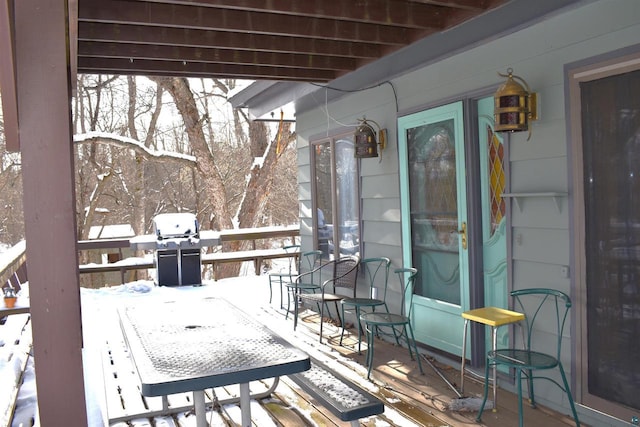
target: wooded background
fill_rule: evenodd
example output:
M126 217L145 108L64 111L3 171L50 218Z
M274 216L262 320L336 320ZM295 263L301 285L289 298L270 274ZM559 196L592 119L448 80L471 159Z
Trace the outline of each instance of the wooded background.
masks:
M271 123L252 121L240 110L233 110L227 100L230 93L245 82L232 80L92 75L79 75L73 103L72 125L74 134L76 181L76 209L79 239L86 239L91 226L130 224L137 235L152 233L152 218L162 212L194 212L203 228L215 230L293 224L298 222L297 181L297 162L294 131L291 123L275 121ZM0 115L0 204L3 210L0 226L0 243L11 246L24 238L20 154L6 152L2 119Z

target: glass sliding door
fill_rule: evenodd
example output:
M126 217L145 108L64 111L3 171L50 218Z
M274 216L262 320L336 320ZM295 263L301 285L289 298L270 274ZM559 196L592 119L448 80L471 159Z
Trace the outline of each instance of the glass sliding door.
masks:
M358 162L354 155L353 135L349 133L338 137L312 142L313 202L315 247L323 252L323 258L331 259L345 255L360 255L360 200Z
M581 83L583 183L585 226L584 230L586 286L587 374L588 394L640 411L640 365L639 361L640 349L640 70Z

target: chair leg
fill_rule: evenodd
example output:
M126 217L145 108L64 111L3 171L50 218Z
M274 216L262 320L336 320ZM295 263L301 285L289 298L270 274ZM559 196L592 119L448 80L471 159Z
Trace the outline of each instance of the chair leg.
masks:
M528 370L527 373L528 388L529 398L530 405L534 408L536 408L536 406L534 390L533 375L532 370Z
M272 301L272 281L270 277L269 279L269 302L271 305Z
M560 371L566 393L568 398L572 413L573 417L577 427L580 427L580 422L577 413L572 395L563 367L563 365L559 362L558 366Z
M397 345L400 346L400 339L402 336L402 334L398 335L396 330L394 326L391 326L394 336L395 340Z
M411 348L411 342L413 345L414 349L419 368L421 374L424 374L419 354L413 333L411 325L410 326L410 322L407 326L410 337L410 342L409 340L409 336L407 336L408 343L408 347ZM410 353L411 355L411 350Z
M288 319L288 315L290 312L291 295L292 293L291 288L288 287L287 290L287 309L285 317L285 319Z
M360 319L360 307L356 305L355 310L356 316L356 320L358 331L358 354L361 354L361 347L362 331L362 327Z
M297 294L294 289L293 293L294 305L294 331L296 330L298 318L298 304L299 306L297 299L298 298ZM287 314L288 316L288 311Z
M519 423L519 427L523 427L524 423L523 418L523 414L522 391L522 370L516 367L516 377L518 396L518 403ZM531 377L529 381L531 384ZM495 388L495 383L494 386Z
M346 325L342 324L341 336L340 337L339 345L342 346L343 338L345 330L345 326ZM341 304L342 318L344 318L344 304Z
M334 301L335 308L336 310L336 314L337 314L340 325L340 326L344 327L344 324L341 316L340 315L338 308L338 304L337 301ZM327 308L328 310L328 307Z
M481 422L481 417L488 397L489 389L489 382L490 362L487 356L485 364L485 373L484 384L483 399L478 412L476 419L477 422Z
M322 342L323 325L324 309L326 303L322 303L321 305L320 303L320 338L319 340L321 344Z
M370 376L372 368L373 362L374 342L373 344L374 339L373 336L374 334L371 326L367 325L366 327L367 333L367 362L368 368L367 377L370 381Z

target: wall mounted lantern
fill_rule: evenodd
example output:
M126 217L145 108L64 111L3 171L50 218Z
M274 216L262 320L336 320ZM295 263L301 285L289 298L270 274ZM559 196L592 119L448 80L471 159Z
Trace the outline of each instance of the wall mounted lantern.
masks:
M378 157L378 151L377 146L380 145L381 152L386 146L386 129L381 129L375 121L365 119L358 119L359 124L355 132L355 158L369 158ZM377 128L377 132L372 125L373 124Z
M507 74L497 73L502 77L506 77L507 81L499 87L494 96L494 109L495 131L502 132L508 131L512 132L529 131L528 141L531 136L530 122L538 119L537 110L537 93L531 93L528 85L524 79L513 75L513 70L508 67ZM522 84L518 83L515 79L519 80Z

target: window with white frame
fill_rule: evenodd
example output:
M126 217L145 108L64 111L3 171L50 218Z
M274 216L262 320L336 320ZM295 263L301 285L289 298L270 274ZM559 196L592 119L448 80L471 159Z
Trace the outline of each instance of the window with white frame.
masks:
M315 248L321 250L323 258L330 259L338 258L345 255L359 255L361 242L360 235L360 199L358 162L354 155L354 144L353 133L339 135L332 138L327 138L311 142L312 198Z

